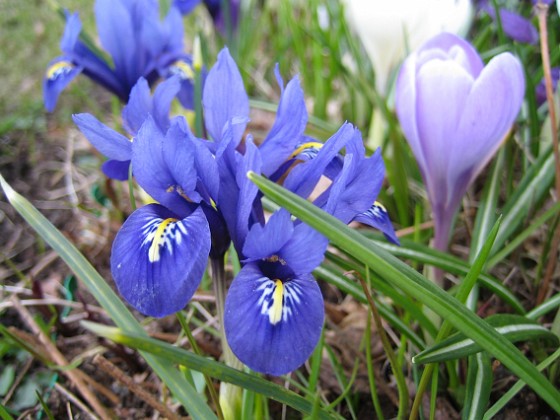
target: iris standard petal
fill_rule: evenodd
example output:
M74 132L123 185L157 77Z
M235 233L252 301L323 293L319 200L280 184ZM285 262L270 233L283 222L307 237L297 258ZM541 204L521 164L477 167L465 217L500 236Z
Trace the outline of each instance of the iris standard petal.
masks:
M208 74L205 84L202 101L203 103L207 129L210 135L215 141L219 142L222 138L222 134L227 122L235 118L244 120L248 120L249 116L249 102L238 67L232 58L227 48L224 48L218 55L217 61ZM233 139L234 142L238 142L245 129L246 124L242 124L234 126Z
M66 86L82 72L83 67L72 63L69 58L63 57L59 57L49 63L43 81L43 91L45 108L48 112L52 112L55 108L59 96Z
M257 261L273 255L285 245L292 236L294 229L290 214L285 210L278 210L269 219L267 223L263 226L257 223L253 225L248 233L243 249L243 253L247 259L246 261Z
M137 53L137 41L131 16L129 11L122 2L111 0L96 0L94 9L99 37L104 49L109 52L113 60L115 71L121 81L131 89L142 72L138 73L134 60L140 59Z
M191 13L194 8L199 4L200 4L201 0L174 0L173 2L173 6L177 7L179 10L183 15Z
M123 122L126 130L132 135L136 135L141 126L151 112L152 110L152 101L150 88L147 80L143 77L141 77L132 88L127 105L124 106L122 113Z
M113 179L120 181L126 181L129 177L129 171L131 162L130 160L122 161L110 159L102 164L101 168L103 172L108 178Z
M66 17L66 24L63 36L61 39L60 46L61 51L66 54L73 54L75 46L78 41L82 26L78 13L68 14L67 12Z
M306 110L303 91L298 78L294 78L287 84L285 91L281 85L283 91L278 108L275 122L271 130L263 142L260 147L261 154L263 158L263 174L268 177L276 171L283 162L287 160L301 141L307 122L308 115ZM280 83L282 83L278 73L277 77Z
M307 225L301 223L294 227L294 232L291 238L282 248L278 253L279 258L286 263L295 274L300 275L312 272L323 261L325 252L329 241L323 235Z
M228 292L225 304L224 325L227 340L233 352L242 362L255 371L278 376L295 370L307 360L313 351L320 337L324 316L323 300L319 287L311 275L307 275L284 282L278 279L270 279L261 272L256 264L250 263L245 266L235 278Z
M315 187L331 161L336 158L341 149L350 141L355 133L355 129L351 124L345 123L341 127L334 135L325 142L324 146L320 149L315 158L294 167L287 176L284 183L284 187L301 196L307 198L311 193Z
M207 221L201 209L196 210L186 218L181 219L161 205L151 204L137 210L127 219L118 233L113 244L111 256L111 271L120 294L134 307L142 313L151 316L162 317L181 310L191 298L199 284L205 269L210 248L210 233Z
M181 89L181 81L179 76L173 76L160 83L156 88L154 93L153 100L152 114L157 125L164 131L168 129L170 124L169 115L172 102Z
M131 140L102 123L90 114L84 113L80 114L74 114L72 117L74 122L89 141L97 150L108 158L123 161L131 160L132 154L132 144Z

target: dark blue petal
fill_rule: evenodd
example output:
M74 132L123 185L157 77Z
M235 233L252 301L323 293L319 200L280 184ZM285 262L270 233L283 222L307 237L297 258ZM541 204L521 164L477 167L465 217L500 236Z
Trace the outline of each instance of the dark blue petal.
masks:
M191 13L194 8L199 4L200 4L201 0L174 0L173 2L173 6L177 7L179 10L183 15Z
M130 160L127 161L109 160L104 162L101 168L104 174L109 178L114 179L120 181L125 181L129 178L129 174Z
M66 24L63 36L60 43L60 50L66 54L72 54L81 32L82 26L78 13L74 13L72 14L67 14L66 19Z
M132 152L132 166L135 178L140 186L152 197L157 201L181 216L189 213L193 207L188 203L201 198L193 191L196 184L196 175L194 167L194 153L190 153L188 142L183 138L178 139L166 137L159 129L150 115L140 129L133 143Z
M242 120L247 121L249 116L249 103L248 99L239 70L229 53L228 49L224 48L218 55L218 59L216 63L210 71L207 77L203 93L203 104L207 130L212 138L218 142L221 140L224 128L227 122L235 118ZM245 129L245 124L237 125L233 133L233 141L238 143Z
M161 129L162 131L166 131L169 127L170 123L169 116L171 104L175 97L181 89L181 80L177 75L164 81L158 85L154 93L152 114L157 124Z
M342 148L352 139L355 134L355 129L351 124L345 123L341 127L324 145L314 159L300 164L293 168L287 177L284 183L284 187L297 194L307 198L313 190L331 162L336 158Z
M132 136L136 135L141 126L152 110L152 104L151 93L149 85L145 78L141 77L132 88L127 105L123 108L122 115L125 128Z
M381 231L388 240L400 246L399 238L397 237L387 211L384 206L377 202L376 201L371 208L365 212L356 216L353 220L373 227Z
M111 258L111 271L120 294L134 307L143 314L156 317L162 317L176 312L182 309L192 297L198 286L204 273L210 248L210 234L208 225L202 210L198 209L182 220L161 205L153 204L136 210L125 222L117 235L113 244Z
M245 266L234 280L226 298L224 320L226 337L233 352L242 362L255 371L273 375L283 375L296 369L308 359L320 338L324 317L323 301L319 287L311 275L305 275L283 283L279 280L266 278L254 262Z
M95 13L98 32L101 43L105 50L109 52L113 60L115 71L121 81L131 88L142 73L139 74L134 60L139 60L137 43L139 41L135 35L133 22L129 11L122 2L110 0L97 0L95 3Z
M294 232L291 238L282 248L277 254L289 267L296 275L301 275L312 272L323 261L328 242L327 238L309 226L300 223L295 227Z
M52 112L56 106L57 101L60 94L69 83L82 72L83 68L75 65L65 57L59 57L49 63L43 82L43 90L45 107L48 112Z
M74 114L72 117L74 122L94 147L101 153L111 159L126 161L131 159L132 155L132 142L126 137L103 124L93 116L86 113Z
M283 91L281 99L278 108L276 120L270 132L260 147L261 153L263 157L263 174L269 176L275 172L283 162L287 160L301 141L307 122L307 112L305 106L303 91L300 86L299 79L295 78L290 81L284 91L282 82L279 74L277 72L277 79Z
M281 210L274 213L269 219L267 223L263 226L257 223L253 225L247 235L243 249L243 253L247 261L256 261L264 259L278 253L289 240L293 234L294 228L290 215L286 210Z

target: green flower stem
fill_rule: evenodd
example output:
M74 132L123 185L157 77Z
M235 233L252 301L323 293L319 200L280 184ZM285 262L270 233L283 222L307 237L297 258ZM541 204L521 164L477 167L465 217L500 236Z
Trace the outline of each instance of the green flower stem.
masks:
M193 350L197 355L201 356L202 354L198 345L191 331L187 321L183 313L180 311L175 314L182 328L186 335ZM210 396L215 405L218 418L221 420L225 419L224 417L216 390L213 385L212 379L208 374L204 374L205 381L210 394Z
M225 336L224 323L224 312L226 288L225 259L223 255L221 258L211 258L210 263L211 273L216 300L216 304L223 358L226 365L239 370L243 370L243 365L236 357L231 350ZM242 397L242 388L226 383L222 383L220 389L220 404L222 408L224 417L226 420L239 418L241 413Z

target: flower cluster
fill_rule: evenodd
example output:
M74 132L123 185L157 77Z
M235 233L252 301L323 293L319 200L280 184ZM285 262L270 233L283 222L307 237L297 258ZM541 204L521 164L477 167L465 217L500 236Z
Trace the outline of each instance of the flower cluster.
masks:
M55 108L59 95L70 82L82 73L114 94L123 102L127 101L131 90L141 76L151 85L161 78L166 78L178 73L182 80L182 91L178 98L186 108L192 108L192 58L184 52L182 16L176 7L171 7L162 22L159 18L159 5L157 0L129 1L95 0L95 14L100 42L103 48L110 56L111 66L103 53L90 43L84 41L82 34L82 24L77 13L72 14L66 13L66 26L60 45L63 54L50 62L47 68L43 82L45 108L50 112Z
M418 162L432 208L435 225L435 248L446 250L453 218L468 187L496 152L510 129L521 107L525 91L524 75L521 62L510 53L503 53L496 56L485 66L477 52L467 41L448 33L442 33L427 42L405 60L398 77L396 91L396 110L403 131Z
M168 118L169 105L180 85L176 77L162 82L151 97L147 82L141 79L133 89L122 117L131 139L110 129L89 114L74 115L75 123L97 149L111 159L107 165L130 167L136 182L157 202L138 209L126 220L114 241L111 258L111 270L119 291L128 302L144 314L159 317L181 310L192 297L200 282L208 259L222 259L232 242L242 263L242 269L233 281L225 301L224 323L227 341L238 358L253 370L276 375L287 373L299 367L310 355L319 339L324 317L321 292L311 273L321 263L327 244L326 239L282 210L275 212L267 221L258 189L246 176L248 170L262 174L293 192L314 202L318 206L346 223L356 220L378 228L392 241L398 242L385 209L375 201L382 184L385 169L379 151L367 158L360 132L347 122L325 144L306 136L307 113L299 80L295 78L285 85L277 70L276 74L281 94L276 120L266 137L259 146L246 131L249 118L249 102L240 73L228 50L224 48L207 76L202 98L206 129L210 139L196 138L182 116ZM327 184L321 191L316 191L320 180ZM105 173L115 176L106 165Z

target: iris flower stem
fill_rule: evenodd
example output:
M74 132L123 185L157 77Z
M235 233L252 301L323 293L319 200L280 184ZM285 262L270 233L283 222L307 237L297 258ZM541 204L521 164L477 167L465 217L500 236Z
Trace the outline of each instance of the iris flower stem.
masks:
M390 342L382 324L381 318L374 301L370 293L368 285L369 281L369 268L366 266L367 283L361 276L357 276L363 289L373 316L376 327L382 343L383 347L391 365L393 373L395 376L399 397L399 404L397 416L398 419L404 419L408 411L409 394L405 379L400 365L399 364Z
M192 348L195 354L202 355L202 353L194 337L191 332L190 328L186 319L183 313L180 311L175 314L182 328L185 333ZM220 420L224 420L224 418L217 393L210 376L204 374L205 381L210 394L210 396L216 408L217 415Z
M557 123L552 82L548 41L547 24L546 20L548 12L548 5L540 1L536 4L536 9L539 25L541 54L545 81L546 95L549 108L553 146L553 151L555 159L555 168L556 183L555 187L556 193L556 201L560 200L560 153L557 128ZM537 296L537 305L543 302L548 291L551 279L555 270L557 260L556 256L560 245L560 223L556 229L553 239L549 255L553 257L548 259L545 275Z
M210 259L210 264L212 280L215 294L217 313L219 324L220 338L222 349L223 359L226 365L241 370L243 369L243 365L236 357L233 353L226 339L224 327L224 313L226 289L225 256ZM220 389L220 398L221 406L224 411L224 416L225 420L237 418L240 411L242 398L242 389L227 383L222 383Z

